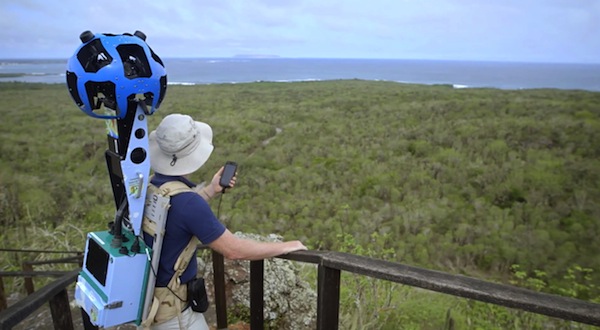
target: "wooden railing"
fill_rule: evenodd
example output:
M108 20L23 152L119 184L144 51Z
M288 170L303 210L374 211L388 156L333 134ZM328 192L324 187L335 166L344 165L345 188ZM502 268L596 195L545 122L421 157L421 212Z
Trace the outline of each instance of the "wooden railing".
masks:
M66 330L74 330L73 323L67 290L68 286L76 281L79 271L77 270L66 273L57 280L47 285L11 306L0 312L0 329L5 330L11 329L24 320L30 315L45 304L49 302L53 323L55 329ZM27 275L37 275L34 272Z
M403 284L507 307L519 309L534 313L596 326L600 326L600 305L566 297L542 293L517 287L489 282L473 278L399 264L345 253L321 251L298 251L279 257L290 260L318 265L317 302L317 329L322 330L338 329L339 315L340 281L342 271ZM72 271L64 275L57 280L10 307L0 313L0 329L10 329L22 321L44 304L49 302L55 329L73 329L73 325L66 288L76 281L78 271ZM250 282L251 328L257 330L264 329L263 307L264 303L263 283L264 277L264 260L250 262ZM227 329L226 308L224 301L215 301L217 312L217 329ZM214 296L220 296L224 291L224 285L218 285Z
M321 330L338 329L340 284L341 270L353 273L439 292L530 312L591 325L600 326L600 304L593 303L556 295L547 294L512 286L488 282L473 278L409 266L397 263L344 253L335 252L300 251L281 256L281 258L318 265L317 302L317 329ZM263 261L252 261L251 266L251 326L252 330L263 329Z

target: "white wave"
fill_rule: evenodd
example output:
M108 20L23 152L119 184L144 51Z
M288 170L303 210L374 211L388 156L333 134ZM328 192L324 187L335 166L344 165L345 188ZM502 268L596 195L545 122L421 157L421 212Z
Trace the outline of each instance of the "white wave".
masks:
M180 85L189 86L196 85L196 83L184 82L167 82L167 85Z
M273 80L273 82L301 82L318 81L322 81L322 79L312 78L302 78L300 79L287 79ZM263 82L269 80L262 80Z

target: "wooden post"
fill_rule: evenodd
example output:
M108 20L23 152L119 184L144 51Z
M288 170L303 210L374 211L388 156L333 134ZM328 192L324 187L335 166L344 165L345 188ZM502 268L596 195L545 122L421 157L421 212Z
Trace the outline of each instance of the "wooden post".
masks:
M58 293L50 299L49 303L54 326L55 330L73 330L74 328L71 313L68 294L66 289L64 289Z
M7 302L4 289L3 277L1 275L0 277L0 311L5 310L7 307Z
M263 330L264 328L264 260L250 261L250 328L253 330Z
M227 316L226 297L225 290L224 265L224 257L219 253L213 250L212 255L213 265L215 300L215 306L217 321L217 329L227 329L228 325Z
M340 287L340 281L341 271L338 269L330 268L319 264L318 269L318 287L317 310L317 330L337 330L339 325L339 309Z
M0 313L0 329L11 329L37 310L57 296L61 291L65 291L63 294L63 298L55 298L58 299L65 299L66 289L70 284L76 281L78 275L78 271L72 271L65 274L57 280L41 288L37 291L13 304L5 310ZM68 307L68 300L64 304Z
M84 255L82 252L78 252L77 254L77 258L80 269L81 268L83 267L83 263Z
M84 330L97 330L100 328L91 323L90 317L87 313L83 308L80 308Z
M32 277L30 277L24 276L24 286L28 295L32 294L35 291ZM25 272L33 272L33 266L27 262L23 262L22 265L22 270Z

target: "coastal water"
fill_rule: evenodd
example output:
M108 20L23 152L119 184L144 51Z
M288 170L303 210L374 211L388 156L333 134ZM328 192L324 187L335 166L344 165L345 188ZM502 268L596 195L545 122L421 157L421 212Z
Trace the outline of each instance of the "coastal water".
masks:
M600 91L600 64L569 64L456 61L364 59L303 59L281 58L258 59L252 58L207 58L185 59L165 58L164 62L170 84L192 84L241 83L261 81L285 82L348 79L379 80L430 85L435 84L448 84L458 88L472 88L487 87L503 89L523 89L542 88L575 89L594 91ZM47 83L65 83L66 59L58 60L37 60L0 60L0 82L13 81Z

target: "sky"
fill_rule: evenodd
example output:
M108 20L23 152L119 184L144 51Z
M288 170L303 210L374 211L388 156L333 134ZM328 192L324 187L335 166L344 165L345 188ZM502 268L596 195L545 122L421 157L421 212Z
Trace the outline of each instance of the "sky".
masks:
M171 0L167 1L119 0L90 1L84 0L0 0L0 58L70 58L80 44L79 35L88 30L94 33L133 33L138 30L146 33L148 45L162 58L188 57L229 57L239 55L272 55L291 58L372 58L582 63L600 63L600 0Z

